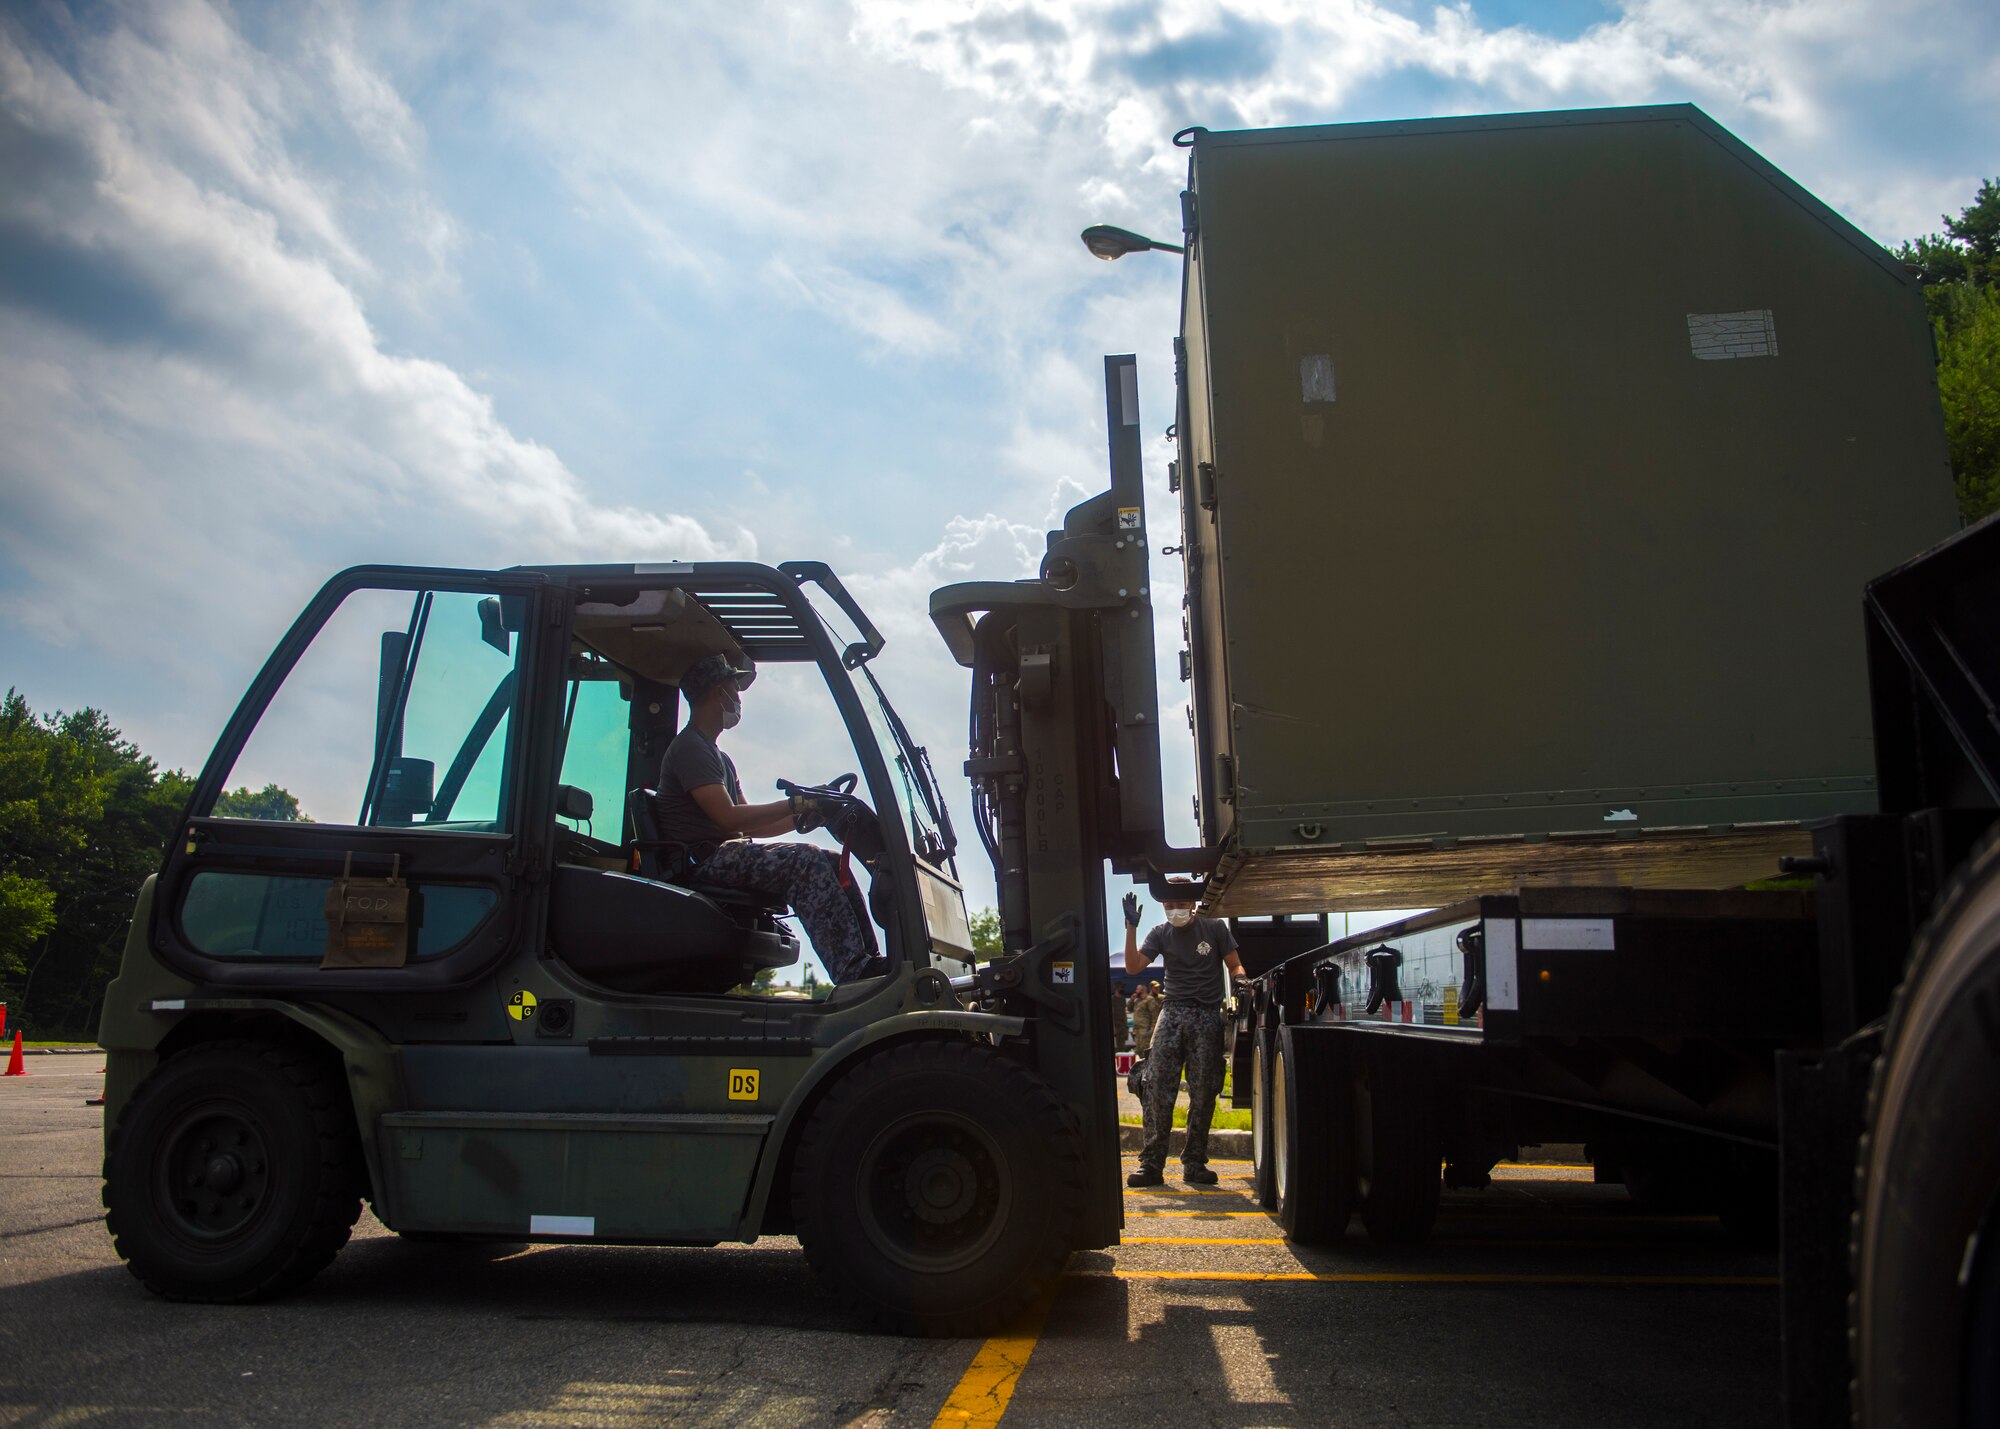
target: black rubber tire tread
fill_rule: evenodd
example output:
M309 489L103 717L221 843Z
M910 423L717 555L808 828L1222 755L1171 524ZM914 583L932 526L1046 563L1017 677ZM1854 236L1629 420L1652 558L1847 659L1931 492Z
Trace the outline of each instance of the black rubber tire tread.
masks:
M1278 1204L1271 1119L1271 1086L1272 1038L1268 1030L1260 1027L1253 1034L1254 1039L1249 1073L1253 1080L1251 1140L1253 1195L1260 1208L1271 1210Z
M1285 1176L1278 1196L1277 1217L1287 1237L1297 1244L1318 1247L1344 1239L1355 1206L1355 1188L1352 1128L1348 1112L1348 1056L1330 1033L1302 1034L1290 1026L1279 1028L1272 1074L1274 1089L1283 1078L1282 1112L1274 1119L1273 1137L1284 1137Z
M1087 1186L1082 1145L1074 1122L1042 1077L988 1047L970 1042L904 1042L874 1054L842 1074L813 1111L797 1144L791 1190L797 1234L817 1276L850 1310L872 1325L903 1335L942 1337L982 1336L1013 1321L1055 1280L1068 1260ZM895 1267L866 1241L852 1179L864 1140L888 1118L927 1105L973 1117L1001 1144L1015 1188L1003 1240L971 1265L923 1279L914 1271Z
M2000 1194L2000 1092L2000 829L1983 838L1955 875L1914 944L1906 975L1893 997L1881 1051L1873 1066L1858 1153L1850 1250L1854 1289L1848 1302L1854 1422L1871 1428L1957 1424L1961 1351L1958 1278L1967 1243Z
M1441 1159L1429 1080L1412 1058L1386 1058L1378 1053L1367 1059L1364 1078L1357 1083L1357 1094L1368 1099L1367 1125L1358 1132L1369 1137L1366 1183L1359 1196L1359 1209L1369 1237L1380 1244L1411 1244L1427 1239L1435 1223L1441 1196Z
M367 1179L347 1091L329 1057L289 1042L226 1038L193 1046L162 1062L134 1092L108 1138L103 1168L103 1200L114 1247L132 1274L155 1293L172 1300L212 1303L244 1303L270 1298L298 1288L327 1266L349 1239L360 1210ZM297 1118L299 1161L282 1225L271 1226L266 1245L245 1264L202 1266L180 1256L154 1220L148 1189L152 1167L140 1159L151 1120L171 1114L175 1095L184 1085L212 1077L235 1088L275 1094Z

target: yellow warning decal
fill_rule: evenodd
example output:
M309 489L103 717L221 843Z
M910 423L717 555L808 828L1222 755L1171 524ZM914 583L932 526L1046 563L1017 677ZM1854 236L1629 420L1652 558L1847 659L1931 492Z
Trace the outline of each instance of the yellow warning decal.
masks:
M756 1101L759 1095L760 1069L733 1069L729 1069L727 1096L729 1100L744 1101Z
M537 999L534 993L525 989L516 991L510 998L507 1005L509 1017L518 1022L533 1019L537 1004Z

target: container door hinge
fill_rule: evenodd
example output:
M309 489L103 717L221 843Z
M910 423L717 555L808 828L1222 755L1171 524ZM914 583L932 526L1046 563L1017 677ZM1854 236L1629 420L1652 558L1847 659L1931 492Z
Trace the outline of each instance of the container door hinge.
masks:
M1192 667L1191 654L1189 650L1184 649L1179 652L1179 663L1180 679L1184 682L1191 682Z
M1195 249L1199 233L1197 196L1190 190L1183 190L1180 196L1181 200L1184 243L1190 254Z
M1217 798L1219 802L1234 803L1236 795L1235 775L1232 756L1226 753L1217 755Z
M1199 503L1203 510L1214 511L1216 504L1216 490L1218 477L1213 463L1203 462L1198 464L1197 470L1198 484L1197 490Z
M1170 493L1177 493L1181 490L1180 464L1178 460L1168 462L1168 489Z

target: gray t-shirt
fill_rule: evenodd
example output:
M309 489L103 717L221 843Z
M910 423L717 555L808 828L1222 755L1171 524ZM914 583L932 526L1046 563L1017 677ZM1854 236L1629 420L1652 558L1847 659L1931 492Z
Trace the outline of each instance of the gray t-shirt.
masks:
M662 840L693 844L724 841L729 836L696 804L689 791L708 785L722 784L735 804L745 802L732 759L692 724L673 737L663 758L654 813Z
M1191 1005L1207 1008L1220 1007L1227 988L1224 958L1238 946L1225 920L1197 917L1181 929L1164 922L1149 930L1140 947L1148 962L1157 957L1162 960L1165 972L1164 1000L1166 1005Z

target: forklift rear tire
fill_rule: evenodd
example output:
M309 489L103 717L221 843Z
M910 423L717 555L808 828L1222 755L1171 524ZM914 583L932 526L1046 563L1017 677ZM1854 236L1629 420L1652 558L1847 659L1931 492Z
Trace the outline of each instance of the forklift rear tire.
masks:
M1250 1064L1251 1086L1251 1136L1253 1193L1259 1206L1267 1210L1275 1209L1278 1203L1271 1105L1271 1039L1267 1030L1260 1027L1254 1031Z
M1276 1037L1270 1099L1278 1219L1289 1240L1305 1246L1332 1244L1344 1237L1356 1202L1352 1132L1346 1112L1347 1054L1327 1033L1302 1034L1290 1026L1280 1028Z
M791 1193L797 1232L816 1274L861 1317L896 1333L939 1336L983 1335L1013 1319L1056 1279L1074 1242L1077 1215L1086 1193L1083 1152L1071 1119L1043 1079L984 1045L925 1041L899 1045L875 1054L842 1075L813 1112L798 1143Z
M1354 1081L1356 1175L1362 1219L1370 1238L1380 1243L1416 1243L1428 1237L1434 1225L1441 1197L1441 1153L1432 1112L1430 1082L1414 1059L1400 1057L1392 1069L1378 1051L1364 1060L1365 1073Z
M364 1177L347 1093L332 1069L296 1046L263 1041L230 1040L194 1046L163 1063L137 1088L110 1136L104 1167L104 1201L115 1248L133 1274L155 1292L172 1300L245 1303L294 1290L326 1266L345 1243L359 1214Z
M1855 1422L1869 1426L1993 1424L2000 1415L2000 1247L1991 1243L2000 1226L2000 1019L2000 838L1989 837L1960 873L1915 945L1906 978L1897 992L1873 1075L1858 1158L1851 1333Z

